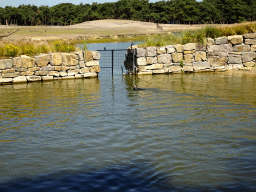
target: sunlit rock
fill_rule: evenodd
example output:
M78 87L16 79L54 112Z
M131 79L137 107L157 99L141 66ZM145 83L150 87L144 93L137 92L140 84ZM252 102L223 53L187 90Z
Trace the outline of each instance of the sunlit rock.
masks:
M246 39L256 39L256 33L248 33L246 34L245 34L242 36Z
M237 45L233 46L233 51L236 52L246 52L250 51L250 46L248 45L243 45L245 44L241 45Z
M90 50L86 50L84 53L84 58L85 62L88 62L93 60L93 56L91 51Z
M255 60L256 54L255 52L246 52L242 53L242 59L243 63L247 62L251 62L251 61Z
M42 76L42 80L45 81L53 80L54 79L53 76Z
M51 61L52 65L57 66L61 65L63 62L62 54L63 55L62 53L52 53L51 57Z
M48 75L49 73L49 76L58 77L60 76L59 73L60 72L54 71L49 71Z
M252 67L256 65L256 62L246 62L242 64L246 67Z
M44 76L48 75L49 72L47 71L36 71L35 74L37 76Z
M89 73L90 72L90 68L86 68L88 67L84 68L81 68L80 71L81 74L85 73Z
M228 63L233 64L241 64L242 63L242 59L241 55L236 55L233 54L229 55L228 59Z
M92 51L92 53L93 59L98 60L100 59L100 53L97 51Z
M20 57L16 57L12 59L13 61L13 67L16 68L22 68L23 67L22 63L22 59ZM0 66L0 68L1 68L1 67Z
M72 53L63 53L63 65L67 66L71 66L76 65L78 64L77 55Z
M194 71L199 71L209 69L211 69L211 67L208 61L196 61L198 62L193 62L193 65Z
M23 68L31 68L35 67L35 58L31 58L31 57L25 55L21 55L22 62L23 64Z
M5 83L12 83L13 79L11 78L0 78L0 84Z
M94 61L90 61L85 64L87 66L92 66L99 65L99 61L97 60L92 60Z
M178 63L182 61L183 59L183 53L172 53L172 59L174 63Z
M59 72L59 76L62 77L63 77L67 76L67 72Z
M231 36L228 36L228 41L234 45L241 44L243 43L243 36L241 35L235 35Z
M90 72L98 72L96 73L100 72L100 68L97 64L96 66L93 66L90 68Z
M196 48L196 43L188 43L184 45L183 46L183 50L185 51L189 51L197 49Z
M192 63L194 60L194 56L191 54L187 54L185 55L184 56L184 62L185 64L190 63Z
M37 66L40 67L44 67L48 65L49 62L50 64L50 55L48 54L43 54L45 55L40 55L35 57L35 61Z
M14 78L13 79L13 83L22 83L27 82L27 80L26 76L19 76Z
M176 52L180 53L183 52L183 45L179 44L178 44L174 45L174 46L176 50Z
M173 66L169 67L169 72L176 73L181 73L182 71L182 67L180 66Z
M147 63L146 58L144 57L141 57L137 58L137 65L139 66L148 64Z
M0 70L7 69L11 69L12 67L12 59L3 59L1 60L0 61Z
M251 45L251 50L249 51L256 52L256 45Z
M246 44L252 45L256 45L256 39L245 39L244 42Z
M136 48L137 56L138 57L145 57L146 55L146 50L143 48Z
M228 42L228 38L226 37L218 37L220 38L215 38L215 44L218 45L223 44L227 44Z
M152 64L152 69L163 69L163 66L165 65L161 64Z
M157 47L157 53L160 54L165 54L166 52L166 47L164 46L160 47Z
M187 72L193 72L194 71L193 66L183 66L182 71Z
M166 48L166 53L174 53L176 50L174 46L175 45L167 45Z
M26 76L28 82L41 81L41 76Z
M158 62L157 63L167 64L171 63L171 54L162 54L157 56L157 60Z
M206 53L207 52L199 51L195 53L195 61L206 61L207 60Z
M146 47L146 55L149 56L156 56L156 52L157 53L156 47Z
M146 64L153 64L157 63L157 57L146 57Z

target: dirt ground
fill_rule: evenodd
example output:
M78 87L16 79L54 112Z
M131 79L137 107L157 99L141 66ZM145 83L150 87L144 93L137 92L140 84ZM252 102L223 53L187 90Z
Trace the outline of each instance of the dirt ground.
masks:
M10 40L21 40L25 39L40 40L66 39L76 39L97 38L110 37L114 38L117 36L130 36L146 34L156 34L172 32L177 32L182 30L197 29L202 27L202 25L187 25L165 24L161 24L157 25L156 23L135 21L127 20L118 20L110 19L108 20L102 20L83 22L83 23L70 26L10 26L0 25L0 37L5 36L17 29L21 29L19 31L7 37L3 37L3 40L9 41Z
M166 24L161 24L157 25L156 23L135 21L129 20L122 20L108 19L106 20L102 20L90 21L70 26L10 26L0 25L0 38L7 41L18 40L24 40L28 39L37 41L38 40L45 40L68 39L72 40L76 39L80 40L89 38L94 39L108 37L115 38L118 36L130 36L150 34L157 34L164 33L179 32L185 30L190 30L199 29L206 26L205 24L197 25ZM21 29L19 31L7 37L3 37L14 31L17 29ZM225 25L211 25L214 26L227 26ZM237 25L236 23L232 25Z

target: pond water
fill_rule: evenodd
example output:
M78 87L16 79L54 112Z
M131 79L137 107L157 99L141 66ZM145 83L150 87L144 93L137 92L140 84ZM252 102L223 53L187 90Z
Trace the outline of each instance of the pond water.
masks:
M256 79L256 75L244 72L229 72L217 73L209 72L205 73L141 76L117 75L112 77L106 75L91 79L84 79L64 80L0 86L0 191L256 191L256 185ZM140 91L133 91L133 83L144 89Z
M255 152L256 98L255 75L235 72L231 73L206 73L141 76L137 78L130 76L116 76L112 78L102 77L91 79L80 79L0 86L0 147L1 151L0 158L1 182L0 189L8 191L14 190L43 189L49 191L72 191L84 189L88 190L93 189L103 191L118 191L122 190L145 191L196 190L255 190L256 176ZM139 91L133 91L133 82L145 90Z

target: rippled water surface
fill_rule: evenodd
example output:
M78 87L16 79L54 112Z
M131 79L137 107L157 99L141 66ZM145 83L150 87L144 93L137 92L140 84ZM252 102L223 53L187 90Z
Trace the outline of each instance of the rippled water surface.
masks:
M1 191L43 190L48 191L88 191L92 190L105 191L154 191L189 190L238 191L243 190L256 191L256 135L256 75L248 73L232 72L223 73L205 73L141 76L137 77L129 76L102 76L98 78L88 79L62 80L38 83L19 84L0 86L0 184ZM133 82L144 90L138 91L133 91L132 86Z

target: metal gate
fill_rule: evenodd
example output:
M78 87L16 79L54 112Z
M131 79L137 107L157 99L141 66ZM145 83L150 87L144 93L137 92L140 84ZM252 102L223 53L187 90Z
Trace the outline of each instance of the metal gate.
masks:
M112 74L112 76L115 75L122 75L127 72L127 71L124 66L124 63L127 58L126 57L127 49L117 49L107 50L105 47L104 50L97 50L101 55L101 57L99 61L101 70L100 72L101 76L102 74L107 75Z

